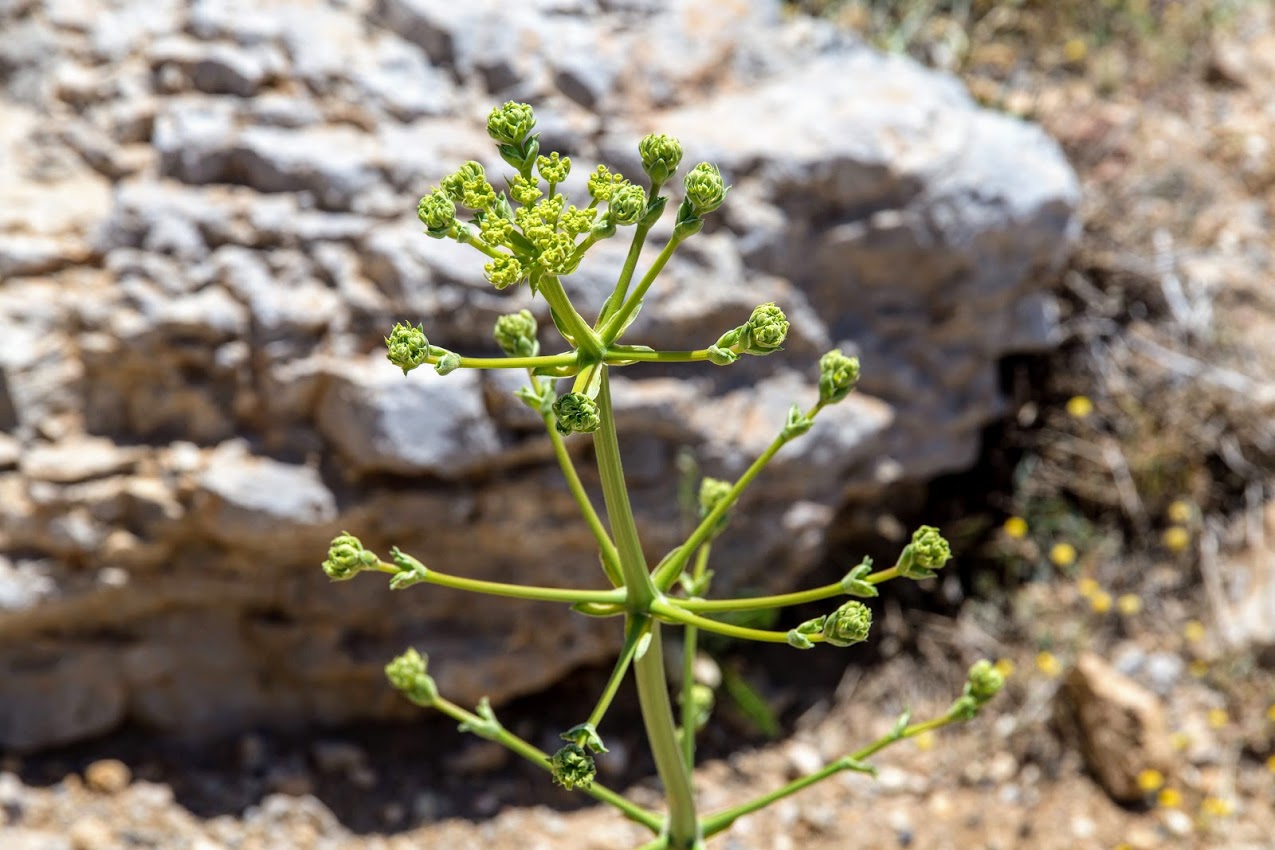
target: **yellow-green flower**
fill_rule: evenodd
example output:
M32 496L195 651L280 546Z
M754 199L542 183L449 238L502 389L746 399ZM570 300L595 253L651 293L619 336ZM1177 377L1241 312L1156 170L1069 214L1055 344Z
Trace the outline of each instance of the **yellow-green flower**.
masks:
M1005 520L1002 528L1005 535L1012 539L1021 539L1025 538L1029 530L1027 522L1025 519L1019 516L1011 516Z

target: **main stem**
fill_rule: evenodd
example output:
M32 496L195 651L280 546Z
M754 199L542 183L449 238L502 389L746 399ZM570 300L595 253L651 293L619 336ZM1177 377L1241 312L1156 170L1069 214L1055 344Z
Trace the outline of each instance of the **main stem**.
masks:
M664 786L668 806L667 833L669 850L694 850L701 838L689 771L684 764L678 744L673 710L669 697L660 633L659 622L651 624L650 643L634 664L642 716L657 771ZM593 436L605 504L618 551L627 594L628 618L649 618L649 607L658 597L642 552L624 478L609 389L609 374L604 370L597 402L602 423Z

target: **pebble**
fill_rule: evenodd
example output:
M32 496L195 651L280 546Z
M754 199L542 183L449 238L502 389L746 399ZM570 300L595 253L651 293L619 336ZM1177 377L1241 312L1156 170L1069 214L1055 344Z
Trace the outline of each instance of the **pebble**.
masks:
M116 794L128 787L132 780L131 772L128 766L116 759L103 759L91 763L85 770L85 782L90 789L104 794Z
M91 817L86 817L75 822L69 830L68 835L73 850L107 850L116 846L112 830L101 820Z

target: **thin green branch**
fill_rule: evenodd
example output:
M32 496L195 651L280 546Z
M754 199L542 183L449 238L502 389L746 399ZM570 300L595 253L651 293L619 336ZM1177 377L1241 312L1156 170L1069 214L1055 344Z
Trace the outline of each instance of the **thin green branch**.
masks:
M565 603L622 604L626 602L626 591L623 587L606 590L584 590L564 588L551 588L471 579L439 572L432 569L426 569L424 573L418 573L419 583L426 583L470 592L535 601L560 602ZM381 562L371 568L388 574L399 575L405 571L393 564Z
M608 364L619 365L635 362L696 362L708 360L708 350L704 349L685 351L653 351L641 346L621 345L617 344L609 347L604 359Z
M690 626L695 626L703 630L735 638L770 643L789 643L788 632L756 629L729 624L695 615L676 606L666 599L657 599L651 603L650 610L653 615L663 620ZM805 636L812 643L818 643L825 640L820 633Z
M577 355L573 352L564 352L559 354L530 357L460 357L460 368L497 369L527 369L573 367L577 362ZM431 345L431 352L424 362L430 365L437 364L442 356L431 353L436 350L447 351Z
M623 646L607 684L588 720L596 729L601 723L630 667L638 645L647 631L650 622L649 618L629 617L626 626L626 634Z
M651 226L640 223L635 228L634 235L616 284L604 310L600 314L594 326L595 330L601 329L604 324L620 307L626 295L642 249Z
M658 256L652 266L623 304L607 321L600 332L601 339L607 347L615 342L628 319L636 310L647 292L683 239L673 235Z
M552 411L543 411L542 417L556 457L569 489L598 544L603 569L613 586L618 587L624 583L619 570L619 558L617 550L591 501L580 479L562 436L556 429ZM533 373L530 377L532 388L538 395L542 390L539 381Z
M819 601L841 595L848 595L843 582L836 582L816 588L784 594L719 600L689 599L669 597L667 601L689 612L702 614L744 611L779 608ZM865 576L862 581L875 585L898 576L898 565Z
M583 791L601 802L607 803L620 811L629 819L657 833L661 831L663 820L660 816L637 805L603 785L595 782L586 787L579 786ZM492 739L523 758L548 772L552 772L549 755L528 742L500 726ZM471 712L439 696L432 702L432 707L463 724L483 725L486 721Z
M728 829L738 818L759 810L837 773L849 770L864 771L868 769L863 761L894 743L948 725L961 719L950 713L931 720L892 730L872 743L849 755L836 760L817 771L744 803L705 817L703 821L704 836L708 837Z

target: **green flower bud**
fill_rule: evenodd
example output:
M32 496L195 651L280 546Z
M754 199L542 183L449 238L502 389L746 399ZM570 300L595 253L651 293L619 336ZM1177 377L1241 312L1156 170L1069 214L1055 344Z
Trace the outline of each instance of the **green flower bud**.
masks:
M554 782L569 790L579 787L584 788L590 787L596 774L596 768L593 758L580 746L574 743L567 743L550 758L550 766Z
M478 182L486 182L485 171L482 165L475 161L468 161L455 172L447 176L440 182L441 189L454 203L462 203L465 195L465 190L467 185Z
M587 232L593 228L598 212L596 208L579 209L573 205L565 210L559 222L563 231L573 238Z
M376 554L363 548L361 541L352 535L344 532L332 540L329 547L327 560L321 565L328 577L335 581L348 580L364 570L374 566L380 561Z
M430 346L421 326L414 327L397 322L389 337L384 339L388 350L387 359L402 370L405 374L425 363L430 353Z
M905 548L899 559L898 569L901 576L918 580L935 576L934 570L942 568L951 557L950 547L937 528L923 525L914 532L912 540Z
M599 165L588 179L587 186L589 195L600 202L609 200L616 189L627 181L619 172L612 172L603 165Z
M498 318L494 328L493 337L504 353L512 357L531 357L539 354L538 334L538 324L532 313L525 308L516 313L503 315Z
M734 486L729 482L709 477L705 477L701 482L698 503L700 520L706 517L722 502L727 499ZM714 537L722 532L730 520L730 509L726 510L716 523L713 532Z
M438 375L443 376L447 375L461 367L461 358L459 354L447 350L438 360L435 366L435 370Z
M700 519L707 516L724 500L729 496L733 486L730 482L705 476L701 482L698 501Z
M513 222L503 216L490 214L490 209L477 220L483 240L489 245L499 247L508 247L510 234L513 229Z
M496 203L497 197L492 185L485 180L477 180L465 184L462 193L461 202L464 206L474 210L484 210Z
M517 146L522 144L535 126L535 119L532 107L528 104L510 101L499 107L494 108L488 116L487 129L490 137L498 143Z
M1004 677L990 660L982 659L974 663L969 670L964 694L974 699L980 706L986 703L996 696L1004 686Z
M742 328L736 348L741 353L763 356L778 351L785 339L790 326L783 311L772 301L755 308L746 324Z
M638 147L644 170L654 185L663 184L675 173L683 155L682 147L678 139L662 134L650 134L640 140Z
M569 393L557 399L552 407L556 420L556 429L563 435L575 432L592 432L597 430L601 423L599 408L595 401L580 393Z
M443 190L435 190L420 199L417 212L419 218L429 231L440 234L448 230L456 222L456 206Z
M860 375L860 365L857 357L843 355L840 349L835 349L824 354L819 361L819 389L820 401L825 404L837 403L845 398L855 387Z
M693 683L690 690L690 700L692 708L693 726L695 731L702 730L707 725L715 704L715 694L712 688L702 683ZM686 734L684 729L681 734Z
M608 217L618 225L632 225L637 223L642 217L645 212L647 202L645 190L635 184L628 183L616 188L610 199L608 209Z
M525 206L533 204L542 197L543 192L539 187L538 180L525 178L517 174L510 183L510 195L520 204Z
M414 648L410 648L386 666L385 673L391 684L415 704L423 706L430 706L438 699L438 691L435 682L427 673L428 657L421 654Z
M822 633L827 643L840 647L849 646L867 640L872 622L872 612L866 605L856 600L852 600L845 603L824 621Z
M558 152L553 152L548 156L539 156L536 161L536 167L541 177L550 184L558 184L565 181L570 172L571 166L571 161L569 157L561 157Z
M518 283L526 276L526 272L518 258L511 256L499 256L484 265L484 276L496 289L501 290Z
M696 166L685 178L686 198L695 217L701 217L718 209L721 205L729 188L725 185L717 166L704 162Z
M548 273L557 276L565 275L571 273L577 267L576 247L572 238L565 233L551 232L541 242L543 247L540 254L537 258L537 263Z

